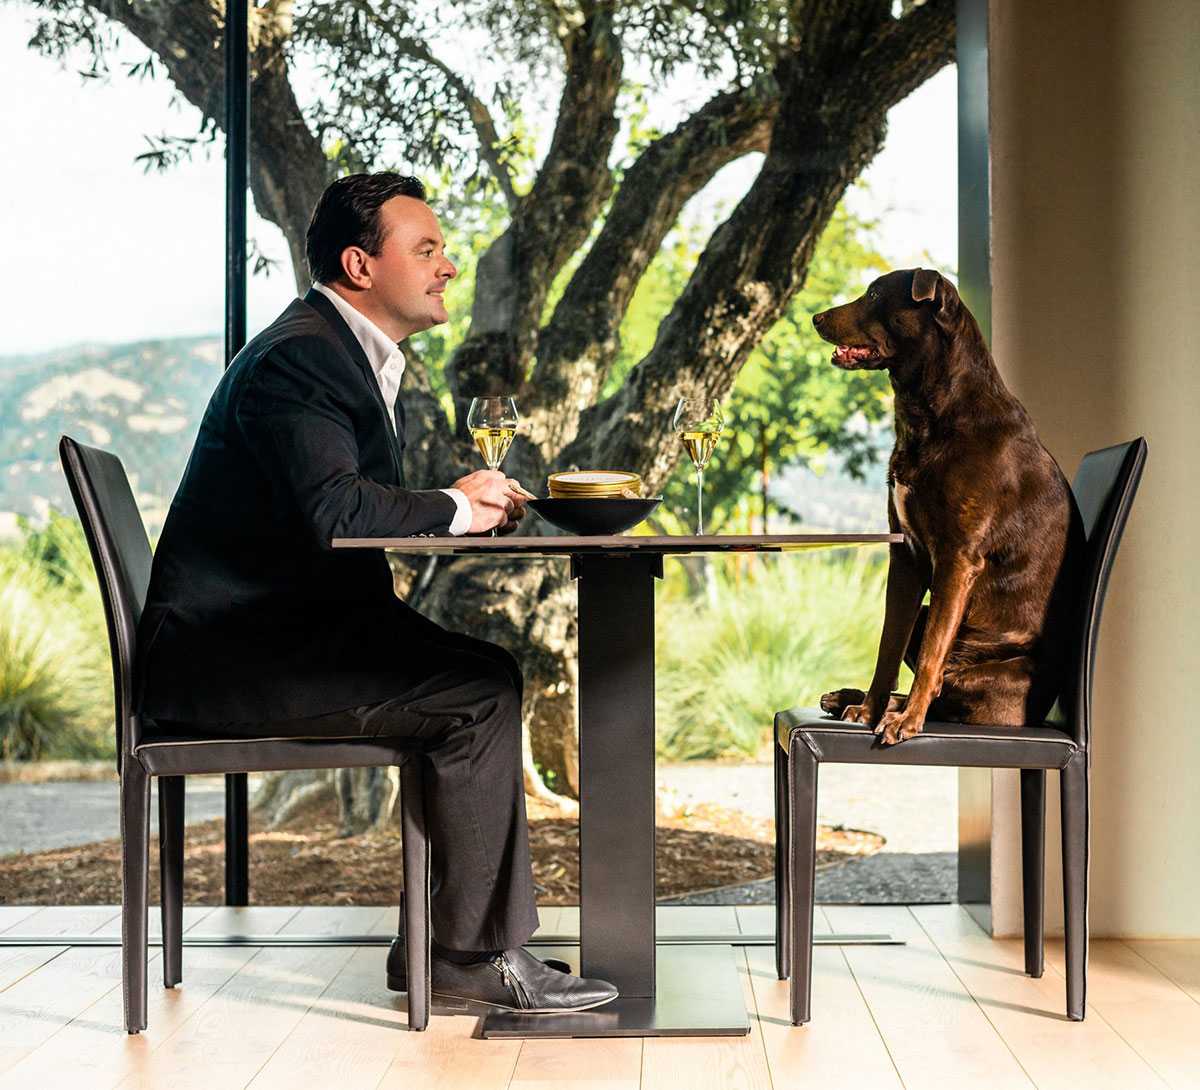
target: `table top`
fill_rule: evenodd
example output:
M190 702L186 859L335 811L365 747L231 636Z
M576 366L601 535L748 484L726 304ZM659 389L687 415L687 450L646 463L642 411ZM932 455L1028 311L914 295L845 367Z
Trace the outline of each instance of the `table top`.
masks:
M902 542L902 535L882 533L862 534L805 533L801 534L670 536L633 535L597 536L540 536L526 535L441 537L333 538L333 548L382 548L416 554L484 554L541 556L599 554L635 554L660 555L735 552L776 552Z

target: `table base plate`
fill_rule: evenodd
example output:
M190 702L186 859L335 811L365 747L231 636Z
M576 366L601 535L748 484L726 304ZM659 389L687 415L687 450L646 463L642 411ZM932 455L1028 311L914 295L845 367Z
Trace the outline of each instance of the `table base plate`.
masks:
M661 1036L747 1036L750 1028L733 947L726 945L660 947L656 951L657 996L653 999L623 997L589 1011L548 1015L532 1015L498 1011L484 1017L480 1035L485 1038L648 1037ZM539 957L557 957L570 964L573 972L578 972L579 950L577 946L545 947L538 945L536 952Z

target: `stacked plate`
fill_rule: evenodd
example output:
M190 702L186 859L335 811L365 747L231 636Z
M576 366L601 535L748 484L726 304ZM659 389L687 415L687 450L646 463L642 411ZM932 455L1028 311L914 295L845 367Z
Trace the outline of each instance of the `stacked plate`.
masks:
M591 470L587 471L571 471L552 474L548 479L550 497L554 499L594 499L620 497L626 489L640 496L642 485L640 476L631 472Z

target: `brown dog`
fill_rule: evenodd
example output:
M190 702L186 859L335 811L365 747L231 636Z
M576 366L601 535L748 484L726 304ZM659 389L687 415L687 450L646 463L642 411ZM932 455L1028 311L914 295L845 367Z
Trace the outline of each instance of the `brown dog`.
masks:
M1081 567L1083 531L1071 492L1059 467L1037 437L1028 413L1001 381L978 325L951 284L935 271L920 269L891 272L873 282L861 298L813 317L819 336L838 346L832 362L843 369L888 369L894 392L895 442L889 465L889 525L905 542L891 546L884 622L875 671L869 690L843 689L822 697L822 709L873 726L885 745L908 739L920 732L927 716L939 720L1013 726L1041 723L1057 695ZM907 697L892 693L903 657L914 671L914 685Z

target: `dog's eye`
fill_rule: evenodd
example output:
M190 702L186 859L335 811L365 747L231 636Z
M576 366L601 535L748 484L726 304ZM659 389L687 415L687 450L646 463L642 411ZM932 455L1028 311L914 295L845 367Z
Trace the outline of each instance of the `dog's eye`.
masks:
M873 290L869 290L867 293L867 298L870 300L876 300L878 297L877 293Z

